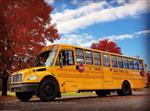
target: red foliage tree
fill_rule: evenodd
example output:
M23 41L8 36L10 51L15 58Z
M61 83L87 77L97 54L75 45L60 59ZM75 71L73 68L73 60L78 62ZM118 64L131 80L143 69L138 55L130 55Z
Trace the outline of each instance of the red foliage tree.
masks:
M118 45L114 42L108 39L103 39L105 40L102 40L97 43L93 43L91 46L92 49L97 49L98 50L110 52L119 54L123 54L121 52L121 48L117 46Z
M2 78L2 95L7 95L7 83L9 72L12 71L18 70L18 66L23 62L24 58L29 57L34 57L41 49L46 43L45 41L47 40L51 42L52 42L56 39L59 39L59 35L55 25L51 23L51 19L50 15L52 11L53 10L51 6L47 5L44 1L45 0L0 0L0 78Z

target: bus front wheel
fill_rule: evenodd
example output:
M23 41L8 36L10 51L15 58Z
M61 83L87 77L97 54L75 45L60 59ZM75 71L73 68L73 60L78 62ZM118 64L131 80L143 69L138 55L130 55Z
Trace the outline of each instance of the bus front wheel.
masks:
M122 89L121 90L117 90L117 94L120 96L123 96L132 95L132 90L129 82L128 81L124 81L122 85Z
M58 93L58 87L55 81L53 80L47 79L45 80L41 83L41 84L39 88L39 92L38 93L40 94L38 94L41 100L41 101L45 102L52 101L54 100Z
M32 92L16 92L16 97L20 100L24 102L26 102L30 100L32 98L33 94Z

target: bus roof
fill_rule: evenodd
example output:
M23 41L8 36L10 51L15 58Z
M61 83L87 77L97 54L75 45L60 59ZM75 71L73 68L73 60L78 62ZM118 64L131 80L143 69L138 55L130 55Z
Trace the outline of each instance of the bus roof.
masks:
M61 47L70 47L79 48L83 49L88 50L99 52L108 54L113 55L124 57L135 59L137 59L144 60L141 58L131 57L120 54L118 54L110 52L97 50L96 49L86 48L82 47L69 44L54 44L47 46L42 49L41 52L50 50L51 49L54 47L56 48Z

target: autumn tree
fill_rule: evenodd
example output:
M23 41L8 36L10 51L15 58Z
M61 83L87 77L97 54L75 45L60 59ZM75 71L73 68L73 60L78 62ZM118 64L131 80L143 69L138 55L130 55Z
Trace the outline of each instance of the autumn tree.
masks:
M108 39L103 39L105 40L100 40L99 42L95 43L94 42L91 46L92 49L95 49L103 51L111 52L119 54L123 54L121 52L121 48L119 46L118 47L116 43Z
M19 64L23 63L27 56L28 57L34 57L39 51L42 47L46 45L46 41L48 41L52 42L56 39L59 39L59 35L57 29L56 30L56 25L51 23L51 19L50 15L53 9L51 6L47 5L47 3L43 0L0 0L0 77L2 80L2 95L7 95L7 82L9 74L14 71L25 67L17 67L22 65Z

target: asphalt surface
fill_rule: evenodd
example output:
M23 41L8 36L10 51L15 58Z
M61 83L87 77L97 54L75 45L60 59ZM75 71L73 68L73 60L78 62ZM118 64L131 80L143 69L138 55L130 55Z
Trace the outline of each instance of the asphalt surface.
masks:
M114 93L111 95L104 97L99 97L95 95L78 97L73 97L67 96L69 97L63 97L52 102L42 102L37 98L33 98L31 101L27 102L20 102L19 100L15 99L4 100L0 101L0 110L10 110L15 111L15 110L19 111L23 110L24 111L150 111L150 89L141 89L143 90L135 91L134 91L132 96L118 96Z

